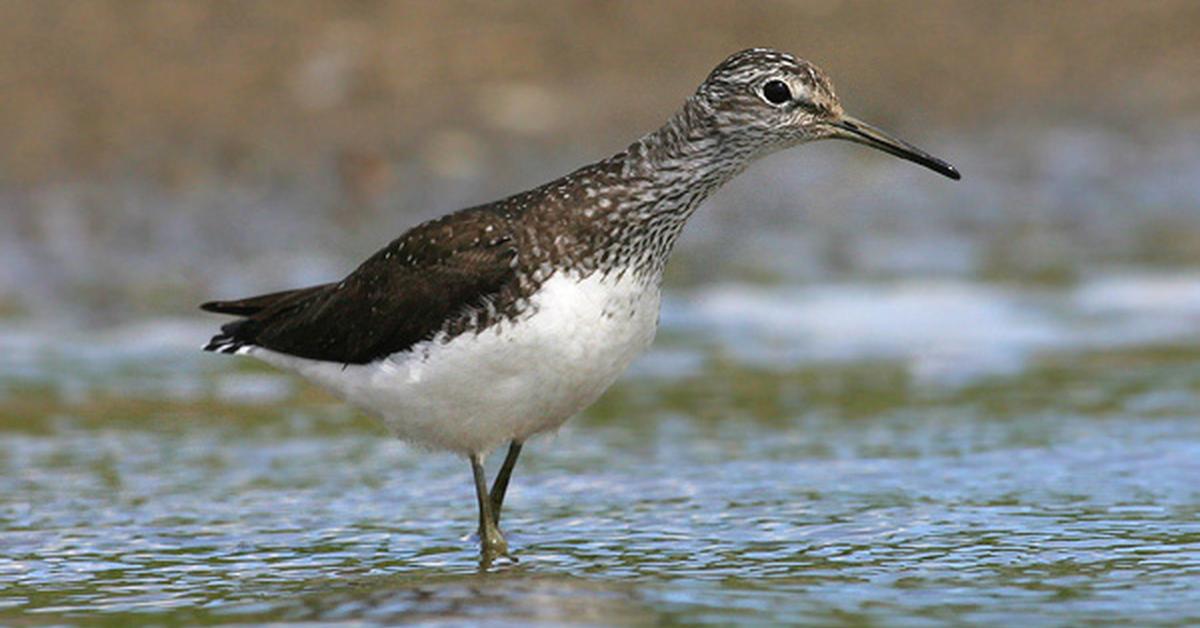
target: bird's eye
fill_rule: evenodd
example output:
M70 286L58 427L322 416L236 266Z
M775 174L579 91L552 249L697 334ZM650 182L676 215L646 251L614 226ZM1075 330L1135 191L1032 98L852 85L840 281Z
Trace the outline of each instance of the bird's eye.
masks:
M771 80L764 84L762 90L763 97L769 102L776 105L784 104L792 99L792 94L787 84L780 80Z

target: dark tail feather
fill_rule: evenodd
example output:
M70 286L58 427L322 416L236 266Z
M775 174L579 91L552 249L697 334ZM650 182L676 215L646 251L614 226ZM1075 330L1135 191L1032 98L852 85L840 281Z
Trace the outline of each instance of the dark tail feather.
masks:
M263 310L301 298L305 297L327 287L327 284L283 291L234 300L222 301L213 301L201 304L200 309L210 312L240 316L251 316Z
M227 335L221 334L212 338L209 343L203 347L203 351L231 354L236 353L241 347L245 346Z
M246 346L255 344L249 338L253 335L246 333L250 330L247 326L253 322L249 320L243 319L224 324L221 328L221 333L216 335L203 347L204 351L232 354Z
M261 310L260 308L245 305L240 301L210 301L202 304L198 307L202 310L215 313L242 316L249 316Z
M257 345L257 337L271 317L296 305L328 288L334 284L325 284L309 287L278 292L235 300L206 302L199 307L206 311L244 317L222 325L220 333L214 336L204 347L205 351L233 354L244 347Z

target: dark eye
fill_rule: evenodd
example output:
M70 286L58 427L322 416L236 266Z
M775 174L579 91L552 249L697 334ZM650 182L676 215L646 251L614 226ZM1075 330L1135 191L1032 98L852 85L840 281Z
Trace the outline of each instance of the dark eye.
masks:
M792 93L788 86L781 80L770 80L762 87L762 94L767 101L773 104L780 105L792 100Z

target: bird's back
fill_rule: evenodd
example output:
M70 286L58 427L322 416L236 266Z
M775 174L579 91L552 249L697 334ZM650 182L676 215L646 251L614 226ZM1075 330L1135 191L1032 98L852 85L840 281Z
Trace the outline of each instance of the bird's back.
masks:
M205 350L236 354L254 346L301 358L349 364L364 364L411 348L417 343L439 337L445 341L463 333L479 332L503 320L514 320L528 309L533 295L557 272L585 278L595 274L637 275L640 284L657 286L665 260L683 219L664 220L645 209L653 200L624 177L624 153L578 170L542 186L486 205L468 208L416 226L371 256L341 281L235 300L204 303L201 309L243 317L228 324L206 345Z

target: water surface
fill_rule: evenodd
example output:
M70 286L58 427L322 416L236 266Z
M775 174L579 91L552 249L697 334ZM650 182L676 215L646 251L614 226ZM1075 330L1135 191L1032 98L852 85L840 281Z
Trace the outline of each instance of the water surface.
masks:
M1200 620L1200 283L1193 275L1123 273L1058 288L1025 288L976 282L910 281L764 289L730 283L670 293L657 347L595 407L554 436L527 446L506 510L505 527L521 562L480 574L471 535L475 514L467 464L453 457L416 451L386 437L376 424L295 380L250 363L196 352L211 321L157 320L77 337L23 323L0 331L0 548L0 622L140 621L175 624L281 621L646 624L751 622L956 624L1081 623L1189 624Z

